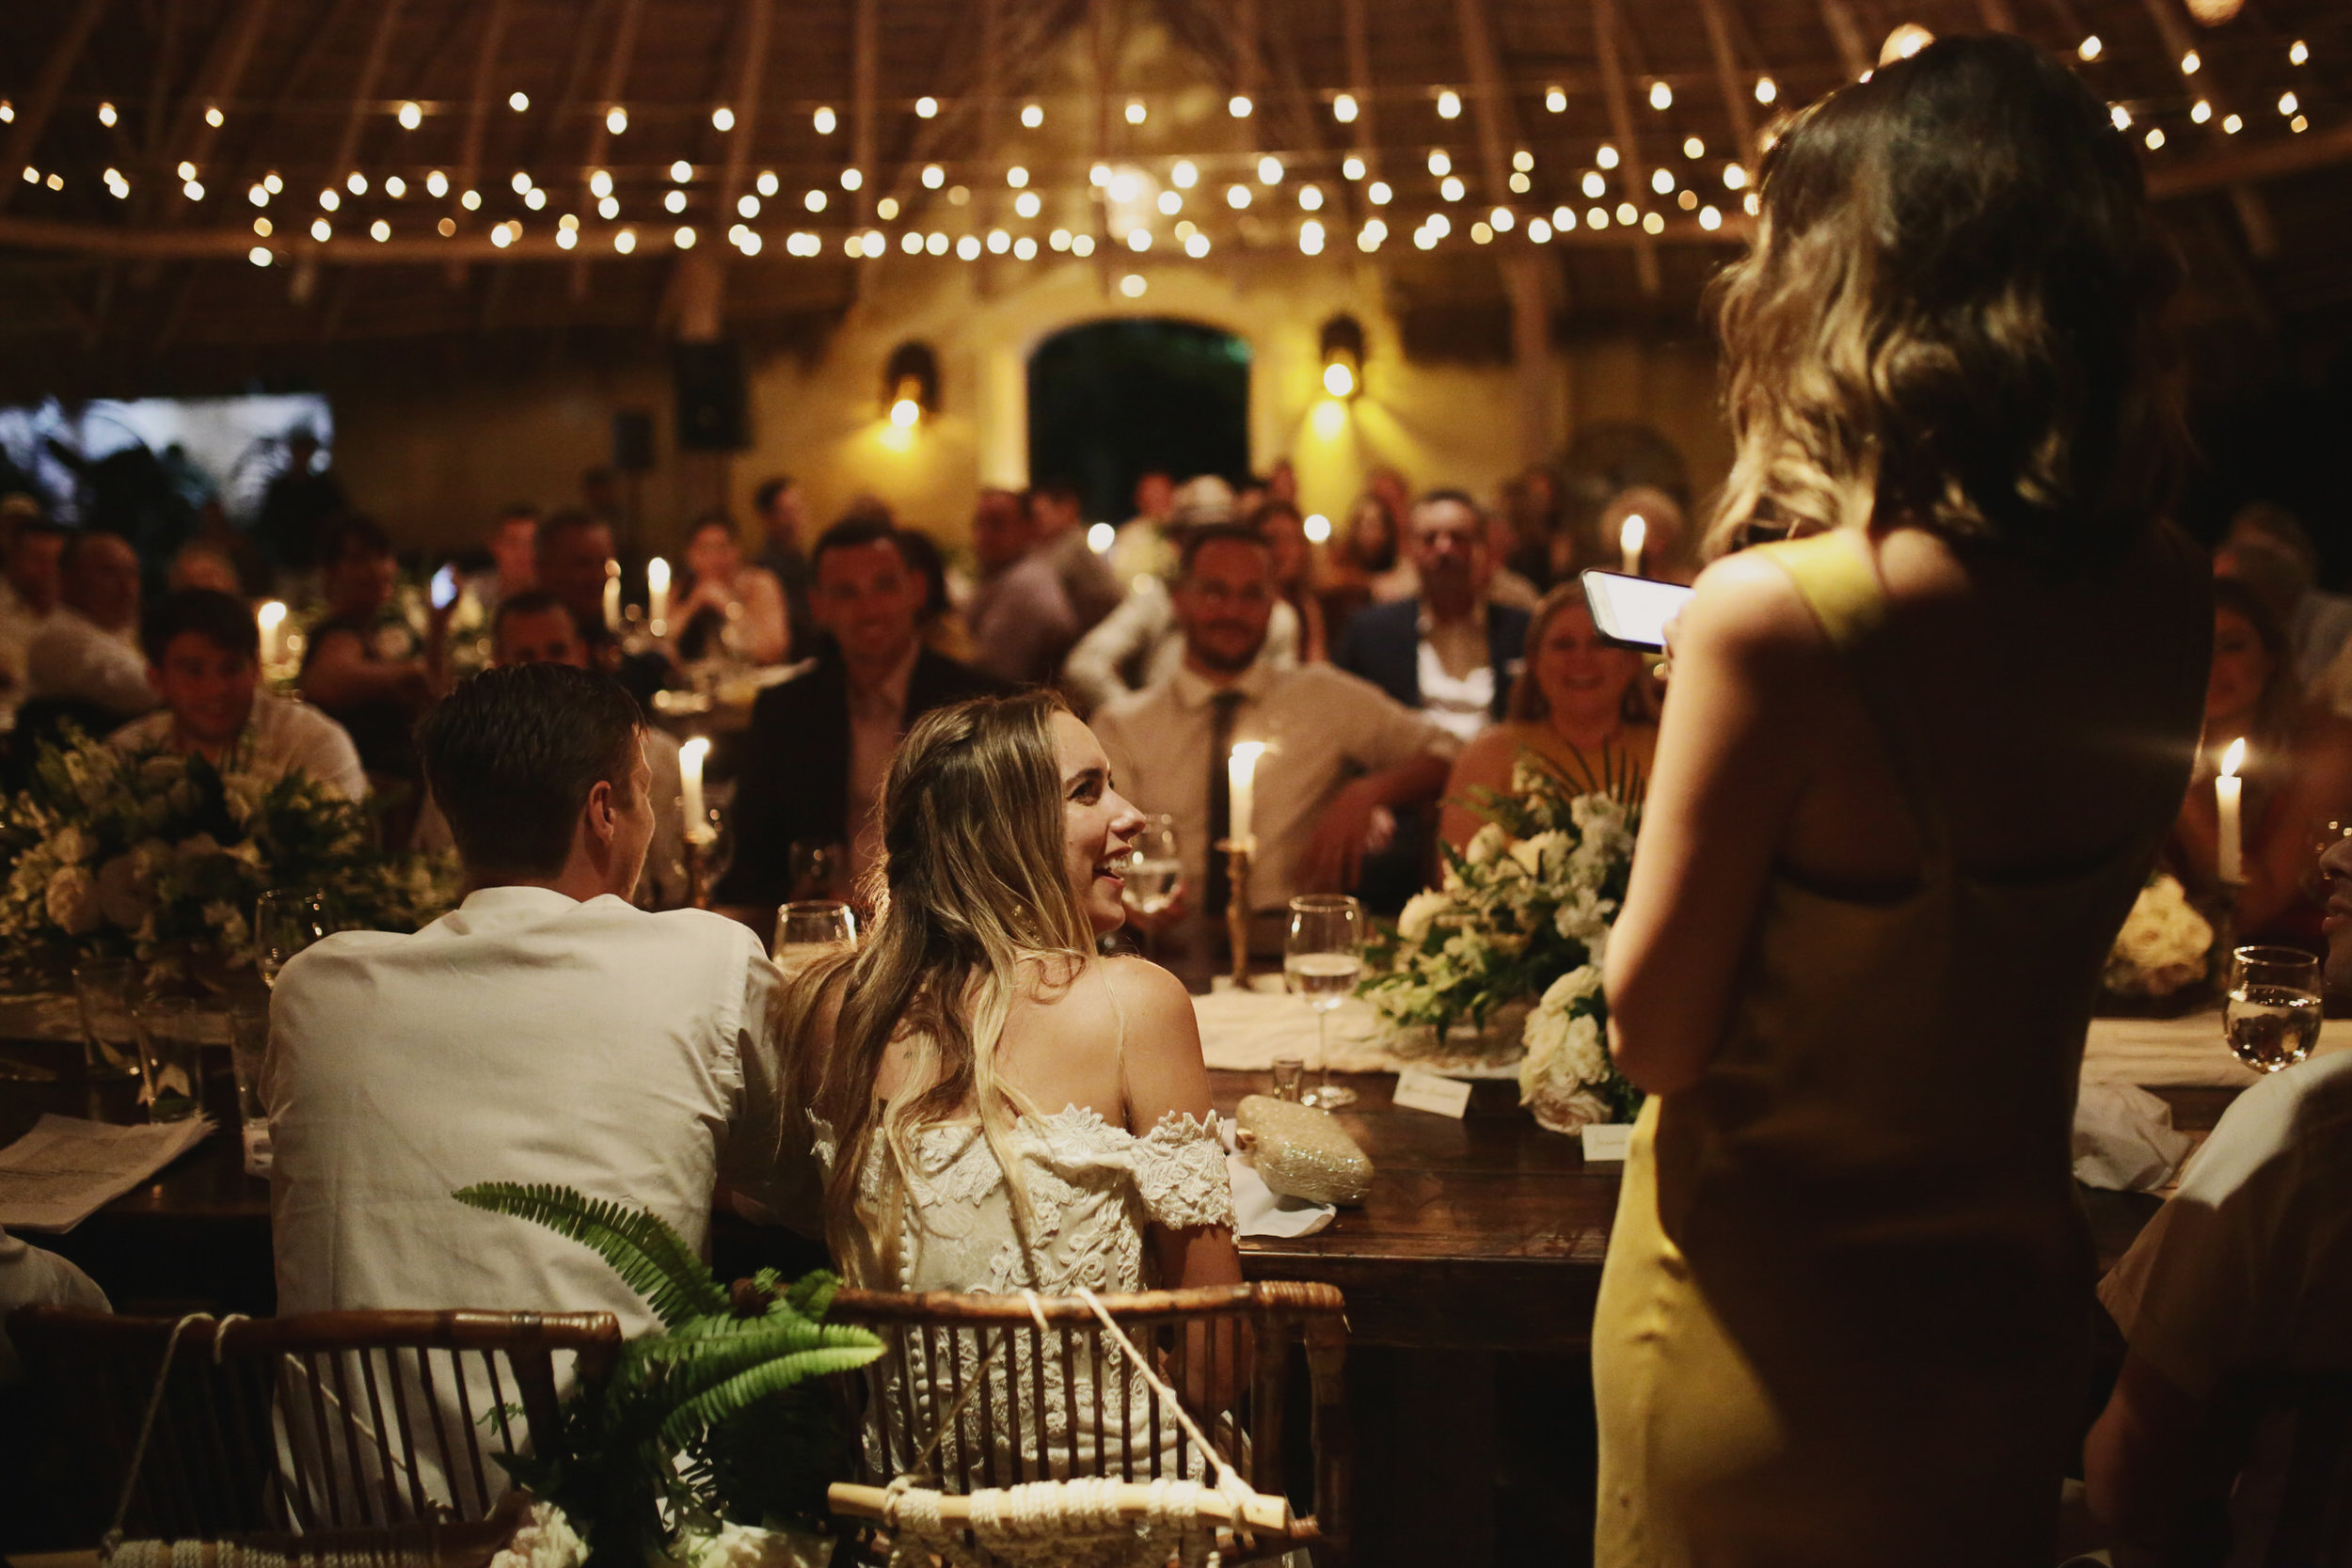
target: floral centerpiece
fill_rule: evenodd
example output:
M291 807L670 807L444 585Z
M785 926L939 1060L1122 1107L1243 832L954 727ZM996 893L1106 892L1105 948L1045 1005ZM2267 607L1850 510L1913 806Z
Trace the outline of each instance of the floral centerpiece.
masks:
M318 887L343 925L410 931L452 907L459 888L453 858L378 851L366 806L341 799L299 770L271 781L165 750L119 751L104 742L75 738L40 752L31 787L0 800L0 853L10 868L0 893L0 979L25 988L62 985L75 963L101 956L135 958L162 975L191 979L250 966L254 956L250 914L261 894L274 887Z
M1390 1023L1404 1031L1427 1026L1445 1049L1449 1035L1487 1030L1492 1021L1532 1005L1515 1040L1500 1041L1503 1050L1519 1047L1522 1100L1545 1126L1566 1132L1591 1121L1629 1117L1641 1097L1614 1069L1604 1048L1606 1014L1598 970L1629 876L1640 802L1640 777L1605 752L1597 776L1578 758L1581 778L1573 781L1533 752L1521 753L1509 792L1477 789L1469 803L1487 819L1462 851L1445 845L1442 884L1407 901L1393 937L1374 945L1374 974L1359 988Z
M2217 933L2211 921L2191 902L2181 881L2169 874L2157 873L2144 885L2118 934L2102 973L2103 1010L2137 1012L2185 1010L2202 1000L2201 985L2209 977Z

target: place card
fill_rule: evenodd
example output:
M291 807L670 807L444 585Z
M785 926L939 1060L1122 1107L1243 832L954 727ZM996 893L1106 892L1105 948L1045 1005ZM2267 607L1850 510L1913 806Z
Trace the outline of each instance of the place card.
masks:
M1623 1163L1628 1157L1633 1124L1587 1124L1581 1129L1583 1160L1587 1163Z
M1458 1119L1465 1116L1471 1086L1468 1081L1450 1078L1415 1066L1400 1069L1391 1102L1398 1106L1424 1111Z

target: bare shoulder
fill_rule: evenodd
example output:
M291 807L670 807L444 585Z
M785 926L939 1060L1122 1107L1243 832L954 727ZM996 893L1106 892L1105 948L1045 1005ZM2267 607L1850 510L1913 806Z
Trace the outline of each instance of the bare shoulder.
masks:
M1724 557L1705 569L1693 584L1695 592L1674 628L1677 649L1686 653L1702 645L1736 655L1800 657L1823 651L1827 641L1792 577L1760 550Z
M1133 1031L1140 1027L1180 1025L1185 1034L1197 1039L1197 1022L1190 995L1173 973L1140 957L1120 956L1097 959L1108 987Z

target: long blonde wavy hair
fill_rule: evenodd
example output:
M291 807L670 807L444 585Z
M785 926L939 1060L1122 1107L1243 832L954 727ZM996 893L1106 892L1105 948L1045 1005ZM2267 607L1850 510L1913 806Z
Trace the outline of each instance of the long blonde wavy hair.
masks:
M2173 356L2161 322L2181 269L2153 223L2137 156L2098 101L2057 60L2015 37L1945 40L1805 108L1783 128L1762 163L1759 217L1751 252L1719 279L1713 299L1726 360L1726 400L1738 449L1706 543L1710 558L1734 546L1752 523L1804 533L1903 516L1963 546L1990 547L2061 572L2116 558L2169 506L2184 444Z
M882 854L865 889L876 914L855 953L832 957L798 973L780 993L779 1033L799 1067L802 1103L810 1103L834 1132L837 1148L825 1189L826 1237L855 1283L886 1289L895 1282L918 1132L976 1110L981 1132L1010 1182L1015 1221L1026 1245L1031 1212L1007 1143L1015 1117L1035 1112L997 1073L997 1047L1014 997L1040 958L1084 965L1095 937L1068 879L1055 715L1067 709L1051 692L968 701L924 716L898 749L880 805ZM877 1084L886 1051L897 1041L914 1050L898 1089L878 1101ZM883 1190L870 1202L860 1199L859 1176L878 1146L882 1152ZM829 1050L818 1050L814 1033L830 999L839 1004Z

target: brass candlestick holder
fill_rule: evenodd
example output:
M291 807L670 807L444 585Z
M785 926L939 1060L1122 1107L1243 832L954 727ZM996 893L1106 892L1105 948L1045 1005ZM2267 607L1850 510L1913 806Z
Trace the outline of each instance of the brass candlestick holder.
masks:
M689 906L700 910L709 910L709 882L707 861L708 847L717 840L716 828L704 824L687 829L684 834L683 856Z
M1256 843L1254 836L1245 839L1218 839L1213 847L1227 857L1230 892L1226 919L1232 956L1231 976L1236 989L1248 990L1249 960L1248 939L1252 906L1249 877Z

